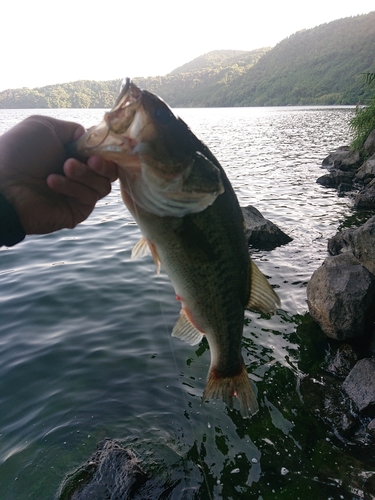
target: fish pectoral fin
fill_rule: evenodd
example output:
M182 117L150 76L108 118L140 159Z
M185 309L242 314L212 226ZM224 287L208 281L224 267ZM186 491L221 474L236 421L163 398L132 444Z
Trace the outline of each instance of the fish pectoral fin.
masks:
M160 274L161 262L155 245L150 242L146 238L142 237L135 245L132 250L131 255L131 260L141 258L151 253L155 263L158 275Z
M132 250L131 255L131 259L133 260L139 258L141 258L151 253L149 243L146 238L142 237L135 245Z
M186 310L182 309L178 320L176 324L173 329L172 334L173 337L177 337L185 341L191 345L195 345L202 341L203 335L200 331L196 329L189 319Z
M271 286L263 274L252 260L251 262L250 296L246 309L258 311L266 314L275 313L278 307L280 307L280 299Z

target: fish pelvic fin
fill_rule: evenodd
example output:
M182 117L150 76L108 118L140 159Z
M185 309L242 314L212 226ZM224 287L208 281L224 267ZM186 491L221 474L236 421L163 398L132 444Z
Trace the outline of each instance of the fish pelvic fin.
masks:
M202 341L203 335L191 322L185 310L182 309L178 320L176 324L173 329L172 334L173 337L177 337L185 341L191 345L195 345Z
M207 380L206 387L203 396L203 402L210 399L222 399L231 410L233 407L234 396L237 398L240 412L243 418L247 418L258 412L259 408L255 393L248 376L244 362L243 364L240 373L231 377L221 377L217 375L214 368L211 367Z
M278 307L280 307L280 299L269 283L266 278L253 261L250 261L251 265L250 292L250 296L246 309L258 311L267 314L272 313L276 313Z
M131 258L132 260L136 259L141 258L149 254L150 254L150 247L148 242L146 238L142 237L134 246L131 253Z
M160 273L161 263L156 247L150 242L146 238L142 237L135 245L132 250L131 255L131 260L143 257L151 253L155 263L158 276Z

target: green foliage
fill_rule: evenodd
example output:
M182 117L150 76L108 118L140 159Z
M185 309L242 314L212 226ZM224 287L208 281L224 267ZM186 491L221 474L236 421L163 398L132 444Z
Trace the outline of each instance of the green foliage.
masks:
M350 126L353 136L353 140L350 147L355 150L359 150L362 155L365 155L364 144L369 135L375 128L375 73L366 73L364 75L367 86L372 87L372 94L367 106L357 108L355 116L350 120Z
M360 73L375 74L375 11L368 14L338 20L315 28L298 32L283 40L272 49L264 48L252 51L219 50L210 52L193 60L164 76L134 79L137 84L159 95L173 107L273 106L286 105L326 105L363 103L372 97L370 85L364 86ZM121 79L103 82L81 81L33 89L26 88L9 90L0 93L0 108L86 107L97 108L110 108L116 99Z
M0 93L0 108L16 109L23 108L111 108L119 92L121 79L106 82L86 81L80 81L61 84L32 89L26 88L6 90Z

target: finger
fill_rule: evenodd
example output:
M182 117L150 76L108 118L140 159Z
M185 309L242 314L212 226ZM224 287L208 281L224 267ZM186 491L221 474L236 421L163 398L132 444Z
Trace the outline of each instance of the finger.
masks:
M75 182L80 183L89 188L96 191L98 199L102 198L108 194L111 190L111 185L109 179L98 174L94 171L87 165L75 159L68 159L64 164L64 172L67 177L68 178Z
M88 166L98 174L109 179L110 182L113 182L118 179L118 168L117 164L111 161L102 159L98 156L91 156L87 162Z
M29 127L31 123L34 126L45 127L51 131L58 139L63 145L76 141L85 131L84 127L76 122L66 121L46 116L38 115L32 115L24 120L24 123Z
M62 143L64 145L68 144L77 140L86 132L83 126L79 124L74 122L66 121L50 118L57 136Z
M66 177L56 174L50 174L47 178L47 186L55 192L66 197L76 201L78 204L88 206L93 208L98 200L98 193L83 184L74 181Z

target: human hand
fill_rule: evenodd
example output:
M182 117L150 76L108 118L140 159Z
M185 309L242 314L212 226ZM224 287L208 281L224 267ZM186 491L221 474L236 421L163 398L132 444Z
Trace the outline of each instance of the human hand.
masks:
M116 164L103 160L96 156L89 158L86 164L72 158L67 158L64 147L79 138L85 132L81 125L44 116L31 116L18 124L0 137L0 191L17 212L26 234L45 234L64 228L73 228L88 217L94 208L97 201L107 195L111 189L111 183L118 178Z

